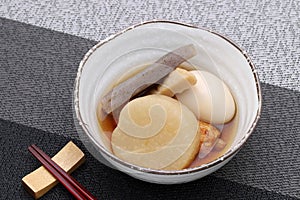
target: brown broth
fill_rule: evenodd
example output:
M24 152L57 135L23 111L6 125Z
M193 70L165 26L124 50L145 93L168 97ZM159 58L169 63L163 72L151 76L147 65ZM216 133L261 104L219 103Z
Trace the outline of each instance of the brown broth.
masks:
M209 163L217 159L226 153L229 149L233 142L236 135L238 121L238 117L236 112L236 116L229 122L225 124L224 125L223 129L222 129L220 138L224 141L226 142L226 147L225 145L224 149L220 150L219 151L214 149L205 157L201 159L196 156L196 157L189 167L187 168L192 168L205 164Z
M103 120L100 120L98 117L98 121L100 126L108 139L111 140L111 136L114 129L116 128L117 124L114 119L112 115L113 114L111 114L107 115Z
M228 151L230 147L234 140L238 122L238 116L236 113L236 116L229 122L225 124L222 130L221 135L221 139L226 142L226 144L225 148L219 151L218 151L214 149L205 157L201 159L199 159L196 155L196 157L193 162L192 162L188 168L193 168L199 166L203 164L206 164L215 160L222 156L224 154ZM111 113L102 120L98 117L98 121L100 126L104 133L105 138L107 138L111 143L111 136L114 129L116 128L117 124L114 119Z
M229 149L233 142L236 135L237 128L238 122L238 111L236 111L236 113L233 119L229 122L223 125L220 138L224 141L226 142L226 147L221 150L217 150L213 149L207 156L201 159L196 156L194 160L190 165L188 168L192 168L205 164L209 163L217 159L226 153ZM101 115L104 113L99 114L101 111L101 104L99 104L98 107L97 116L98 120L99 128L101 128L104 134L100 136L107 141L105 146L110 149L111 149L111 138L113 130L116 128L117 124L112 114L110 114L105 116ZM111 88L116 85L137 73L137 72L141 70L141 68L137 69L139 70L133 70L130 74L132 75L130 76L126 76L121 78L121 80L114 84ZM143 95L138 94L133 98L135 98L146 95L144 93L140 93ZM182 68L189 69L189 67L182 65L179 66ZM144 68L145 66L141 67Z

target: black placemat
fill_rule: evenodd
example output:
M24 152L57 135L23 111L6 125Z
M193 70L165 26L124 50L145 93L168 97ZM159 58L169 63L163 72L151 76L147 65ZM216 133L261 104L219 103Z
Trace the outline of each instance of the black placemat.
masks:
M235 199L286 199L300 197L300 159L299 155L300 133L300 92L262 83L263 99L263 112L258 126L249 140L237 156L224 167L215 173L202 179L190 183L178 185L156 185L137 180L103 165L92 157L78 139L74 125L72 111L72 93L73 85L79 63L87 50L97 42L5 19L0 18L1 29L0 34L0 111L0 147L1 151L0 158L1 166L0 183L1 199L31 199L21 186L21 178L39 166L39 164L26 149L30 144L35 143L52 156L71 139L87 154L87 162L75 172L74 176L84 185L101 199ZM67 199L71 198L64 188L59 185L42 198L46 199Z

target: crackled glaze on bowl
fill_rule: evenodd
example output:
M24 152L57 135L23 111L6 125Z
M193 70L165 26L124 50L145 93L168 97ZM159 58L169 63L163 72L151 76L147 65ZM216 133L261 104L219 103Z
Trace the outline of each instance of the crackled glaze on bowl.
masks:
M74 98L75 114L81 128L85 137L84 144L93 146L96 151L91 152L94 156L98 158L100 154L116 168L134 177L145 181L164 184L173 184L191 181L207 175L217 170L229 161L240 149L249 137L255 127L260 116L261 108L261 90L257 74L253 64L247 54L231 41L225 37L217 33L204 29L176 22L164 21L150 21L133 26L100 42L89 51L81 61L75 83ZM95 111L100 96L102 95L113 79L117 78L132 67L141 64L140 61L147 63L153 62L166 52L170 51L181 46L192 42L196 47L198 52L197 56L189 60L190 63L216 75L224 81L229 86L237 104L237 108L239 112L239 122L236 136L231 147L224 155L212 162L198 167L172 171L157 170L139 167L123 161L118 158L111 153L110 149L106 148L104 142L100 136L100 132ZM119 68L111 67L118 64ZM102 76L105 72L106 76Z

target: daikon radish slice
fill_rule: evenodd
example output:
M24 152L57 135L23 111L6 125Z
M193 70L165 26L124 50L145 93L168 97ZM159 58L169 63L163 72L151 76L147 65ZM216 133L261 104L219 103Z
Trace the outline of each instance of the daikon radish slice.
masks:
M111 140L113 152L116 156L125 161L143 167L156 169L177 170L185 168L193 161L199 150L200 144L200 134L198 131L198 121L192 112L185 106L175 99L161 95L150 95L138 98L129 102L121 111L117 128L113 131Z

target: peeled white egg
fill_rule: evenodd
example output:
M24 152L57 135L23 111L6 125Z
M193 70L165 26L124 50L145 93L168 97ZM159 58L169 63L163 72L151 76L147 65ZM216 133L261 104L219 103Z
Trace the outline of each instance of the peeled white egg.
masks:
M222 124L227 122L231 120L235 113L235 103L232 95L228 87L223 81L213 74L205 71L197 70L190 71L196 76L197 83L190 88L186 90L182 93L176 95L178 100L188 107L195 115L198 119L209 123L216 124Z

